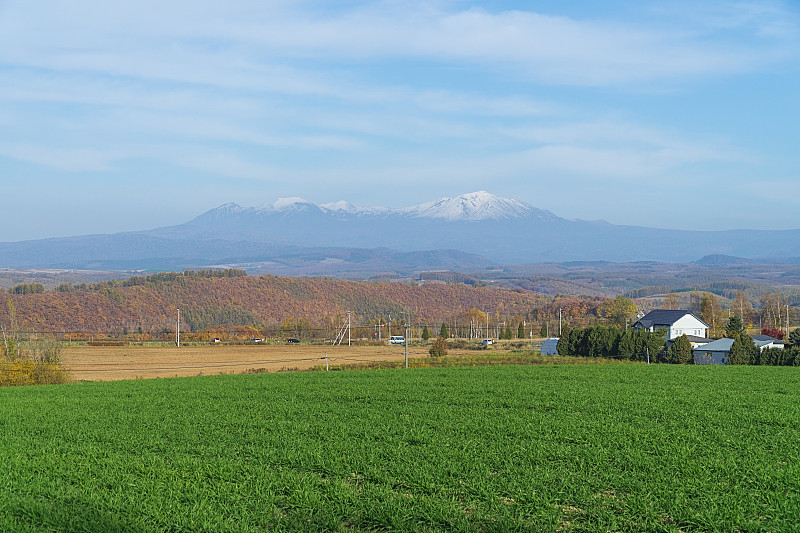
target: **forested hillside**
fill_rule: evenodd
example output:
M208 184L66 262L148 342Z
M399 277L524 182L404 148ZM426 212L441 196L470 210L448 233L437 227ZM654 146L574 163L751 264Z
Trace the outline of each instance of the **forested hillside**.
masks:
M1 293L0 320L7 330L68 333L153 334L174 330L178 307L182 317L182 331L199 331L218 325L251 326L255 328L272 328L295 324L304 327L335 331L342 325L349 310L354 325L366 325L388 320L390 313L394 322L399 324L402 313L411 313L414 324L469 323L484 324L487 311L491 324L516 320L541 320L557 316L557 308L563 307L565 316L583 316L596 310L602 299L565 298L558 300L535 292L439 283L417 286L399 283L363 283L329 279L250 276L240 270L224 270L158 274L86 285L64 284L52 290L42 290L34 285Z

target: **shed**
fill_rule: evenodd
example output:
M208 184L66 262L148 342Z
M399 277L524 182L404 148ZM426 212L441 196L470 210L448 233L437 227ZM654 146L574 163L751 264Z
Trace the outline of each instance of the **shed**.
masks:
M731 348L735 339L722 338L701 346L693 350L694 364L719 365L724 365L728 363Z
M543 343L541 347L541 355L550 356L555 355L559 355L557 349L557 345L559 341L559 338L547 338Z

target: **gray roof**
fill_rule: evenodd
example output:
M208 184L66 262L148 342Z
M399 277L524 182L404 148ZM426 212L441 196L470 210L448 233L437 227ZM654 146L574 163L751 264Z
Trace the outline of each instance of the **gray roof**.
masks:
M756 346L760 348L769 344L782 345L787 345L788 343L767 335L749 335L753 339Z
M693 316L707 327L711 327L700 319L700 318L686 310L673 310L657 309L649 312L636 322L634 325L639 324L643 327L648 329L657 326L670 326L688 314Z
M718 339L713 342L699 346L695 349L701 352L730 352L733 345L733 339Z
M783 342L776 338L766 335L749 335L756 341L777 342Z

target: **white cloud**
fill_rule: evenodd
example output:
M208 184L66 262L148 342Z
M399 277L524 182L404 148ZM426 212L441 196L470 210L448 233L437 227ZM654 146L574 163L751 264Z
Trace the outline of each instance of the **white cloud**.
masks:
M703 82L738 81L729 75L787 70L795 74L798 52L797 8L782 2L671 2L655 17L644 8L624 16L613 13L594 18L515 10L489 12L460 1L347 3L348 8L306 2L239 0L223 3L207 0L114 4L97 0L24 2L16 0L0 3L0 154L70 172L114 172L136 160L200 172L227 184L233 178L288 188L283 195L307 194L304 189L348 188L368 195L375 179L406 181L422 192L435 184L452 194L502 183L522 183L530 176L557 177L556 186L574 188L589 183L613 183L622 192L638 179L720 180L720 165L758 165L763 154L748 155L732 120L723 128L710 123L698 127L689 116L664 121L657 111L641 111L655 91L665 103L674 92L692 99ZM626 96L633 96L641 107L626 109ZM711 168L707 177L697 167ZM365 195L363 204L377 201Z
M680 79L684 77L753 70L784 56L788 45L797 50L798 29L789 12L774 3L768 10L750 2L719 7L703 28L694 23L691 31L661 27L656 23L587 20L520 11L491 13L476 9L418 9L418 4L367 4L349 11L321 16L304 6L247 2L138 2L134 5L85 2L65 4L54 0L32 4L17 1L6 5L0 26L0 58L7 63L57 69L84 70L153 79L161 79L226 86L257 87L269 84L272 66L293 60L380 61L395 59L442 61L476 65L492 70L500 66L525 76L557 83L600 85ZM716 33L724 24L749 32L751 39L741 43ZM303 91L303 81L291 90Z

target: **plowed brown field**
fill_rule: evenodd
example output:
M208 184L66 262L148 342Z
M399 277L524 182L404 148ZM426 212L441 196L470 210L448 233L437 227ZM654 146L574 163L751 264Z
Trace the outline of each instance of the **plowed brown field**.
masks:
M401 361L404 357L404 346L348 346L292 345L277 346L267 345L243 346L209 345L203 346L163 347L133 346L114 347L82 346L64 348L62 352L62 365L75 380L106 381L131 379L243 373L253 369L264 369L269 372L291 369L301 370L325 364L326 352L331 366L368 361ZM409 347L409 358L428 357L428 347Z

